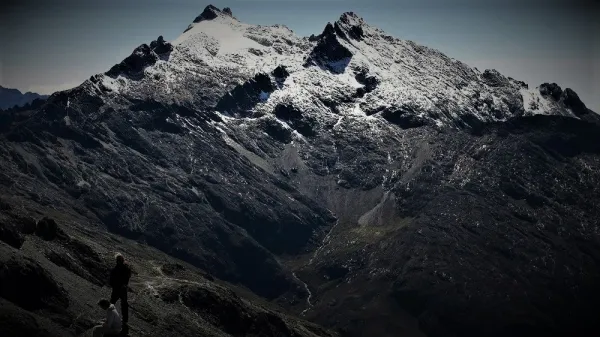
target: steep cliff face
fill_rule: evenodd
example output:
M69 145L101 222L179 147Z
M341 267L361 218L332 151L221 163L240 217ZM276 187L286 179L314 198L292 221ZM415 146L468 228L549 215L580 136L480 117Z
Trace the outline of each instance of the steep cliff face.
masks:
M23 204L25 214L39 208L78 217L76 228L109 232L146 243L222 279L248 288L256 294L325 325L341 329L349 335L465 336L558 335L596 325L592 307L600 298L592 285L600 280L597 203L600 199L598 115L588 109L573 91L548 83L533 89L492 69L481 72L430 48L391 37L352 13L346 13L316 36L301 39L285 26L253 26L238 21L231 11L208 6L175 42L161 38L135 49L133 54L104 74L95 75L76 89L55 94L39 109L15 112L2 129L0 183L8 206ZM20 239L7 229L5 239L18 246Z

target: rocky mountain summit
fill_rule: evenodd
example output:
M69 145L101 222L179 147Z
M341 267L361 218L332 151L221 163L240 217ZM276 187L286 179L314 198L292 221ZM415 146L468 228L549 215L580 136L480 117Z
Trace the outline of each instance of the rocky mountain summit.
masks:
M208 6L174 42L159 39L137 47L130 56L103 74L94 75L77 88L53 94L43 106L13 111L0 128L0 207L3 216L0 237L6 266L0 275L8 285L35 279L48 295L30 303L7 291L2 293L2 314L17 328L28 319L57 334L74 333L89 326L74 322L77 313L103 291L106 257L114 244L138 265L139 274L132 290L141 304L131 313L140 334L173 330L174 334L284 336L330 336L329 329L344 336L579 336L598 328L595 305L600 301L600 245L598 228L600 192L600 117L586 107L573 90L546 83L535 88L490 69L481 72L432 49L390 36L348 11L317 35L299 38L286 26L254 26L239 21L230 10ZM63 232L53 234L54 225L43 217L54 219ZM82 282L87 293L66 284Z

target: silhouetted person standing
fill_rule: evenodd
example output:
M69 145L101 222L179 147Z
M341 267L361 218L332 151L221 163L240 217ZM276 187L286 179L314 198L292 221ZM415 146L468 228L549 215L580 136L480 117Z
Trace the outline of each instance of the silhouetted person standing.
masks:
M115 304L120 298L121 302L121 311L123 324L126 328L128 321L128 308L127 295L128 283L131 276L131 270L128 264L126 264L124 258L121 254L116 254L116 266L112 270L110 276L110 286L112 287L112 291L110 303Z

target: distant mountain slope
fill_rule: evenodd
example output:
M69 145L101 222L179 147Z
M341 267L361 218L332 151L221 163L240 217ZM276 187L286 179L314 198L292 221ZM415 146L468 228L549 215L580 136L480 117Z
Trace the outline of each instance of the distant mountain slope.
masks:
M40 95L35 93L29 92L23 93L16 89L5 88L0 85L0 109L6 109L13 108L15 105L20 107L26 104L31 102L36 99L44 99L50 96L46 95Z

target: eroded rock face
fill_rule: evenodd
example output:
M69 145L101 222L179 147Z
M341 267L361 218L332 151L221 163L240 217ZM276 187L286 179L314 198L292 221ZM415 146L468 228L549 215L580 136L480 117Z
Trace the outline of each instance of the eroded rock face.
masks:
M391 110L389 109L384 109L381 113L382 117L389 122L397 125L404 129L419 127L426 125L427 121L420 117L419 117L417 112L413 108L409 106L405 106L398 109Z
M267 100L270 94L276 89L269 76L270 75L259 73L249 80L240 85L236 86L230 93L222 98L216 105L215 109L224 113L233 114L239 114L245 117L250 115L252 110L259 102Z
M539 89L540 93L544 96L549 96L553 98L555 100L559 100L563 92L562 91L561 87L555 83L543 83L540 87Z
M581 100L577 94L570 88L566 88L562 94L562 98L566 106L572 109L573 113L579 116L584 115L589 113L590 111Z
M486 69L482 75L482 79L489 85L493 87L503 87L509 85L509 80L498 72L497 70L493 69Z
M155 64L163 55L167 54L173 50L173 46L168 42L164 41L163 37L159 36L158 40L152 41L150 45L143 44L136 48L131 55L118 64L112 67L106 74L107 75L114 78L120 75L123 75L131 77L137 77L141 76L144 69Z
M212 20L218 17L219 13L221 13L221 11L216 7L212 5L208 5L204 10L199 16L195 18L193 22L196 23L200 22L204 20Z
M152 51L151 47L146 44L143 44L135 49L132 54L119 64L112 67L106 74L109 76L117 77L121 73L129 76L133 76L138 75L141 71L148 66L155 64L159 57L154 53Z
M276 117L286 122L292 126L296 130L301 134L307 137L314 136L316 133L316 129L317 121L312 118L303 114L301 110L291 105L278 105L275 109L274 113Z
M365 38L365 33L363 27L364 21L359 16L352 12L346 12L340 16L340 19L336 23L337 31L341 32L340 35L347 39L349 38L355 40L360 41Z
M171 43L165 41L163 37L164 36L159 36L156 40L151 42L150 47L156 54L161 55L171 52L173 49L173 47Z
M342 38L346 36L341 30L337 29L330 23L328 23L320 37L316 45L311 52L305 62L305 66L315 65L319 65L335 73L339 73L343 72L353 55L352 52L338 41L338 35Z

